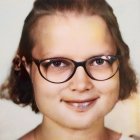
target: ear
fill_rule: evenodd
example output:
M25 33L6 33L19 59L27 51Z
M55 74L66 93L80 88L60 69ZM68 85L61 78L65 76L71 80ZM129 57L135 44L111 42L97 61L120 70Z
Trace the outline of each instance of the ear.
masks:
M26 58L23 56L22 59L22 63L24 66L28 74L30 75L31 71L31 65L27 64Z

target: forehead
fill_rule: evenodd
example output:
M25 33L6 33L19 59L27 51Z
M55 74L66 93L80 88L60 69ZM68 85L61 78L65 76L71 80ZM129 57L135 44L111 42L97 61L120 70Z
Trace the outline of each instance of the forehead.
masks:
M95 45L108 44L113 44L112 38L105 22L102 18L96 15L91 16L85 15L78 15L70 13L64 14L59 14L49 16L45 16L39 19L34 29L34 33L33 35L36 41L34 50L38 50L36 49L39 45L42 50L46 44L46 46L51 46L50 49L50 50L54 47L52 46L57 46L58 49L67 49L68 51L68 47L62 48L60 47L65 46L69 46L69 48L73 46L80 46L80 47L89 45L93 44ZM98 49L98 48L99 47L95 48Z
M90 33L89 30L91 30L91 28L97 31L98 29L98 35L109 33L107 26L105 22L100 16L96 15L90 16L91 15L81 14L81 15L73 13L64 13L66 14L60 13L58 13L54 15L47 15L40 18L39 19L34 29L35 33L47 34L55 32L55 35L58 31L60 34L60 29L62 34L63 30L64 32L69 30L72 31L74 30L79 32L83 30L84 31L86 31ZM81 28L82 26L82 30L79 30Z

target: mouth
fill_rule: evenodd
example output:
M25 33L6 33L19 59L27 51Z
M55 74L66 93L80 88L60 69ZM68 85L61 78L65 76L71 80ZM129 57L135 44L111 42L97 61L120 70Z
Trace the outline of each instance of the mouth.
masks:
M75 111L79 112L83 112L87 111L94 106L97 101L99 97L97 97L97 98L85 100L81 101L82 100L76 100L64 101L63 99L63 101L66 105L67 107Z

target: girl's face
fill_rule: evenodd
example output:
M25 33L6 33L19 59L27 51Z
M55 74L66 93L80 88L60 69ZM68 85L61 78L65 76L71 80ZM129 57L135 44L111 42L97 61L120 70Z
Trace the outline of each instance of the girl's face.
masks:
M31 77L33 85L36 103L40 111L44 116L44 120L46 120L48 124L50 123L59 125L63 126L67 128L72 128L79 129L90 128L103 121L104 117L113 107L118 100L119 90L119 71L111 78L107 80L103 81L96 81L91 79L86 73L83 67L78 67L74 75L71 79L66 82L59 84L52 83L47 81L41 76L34 61L28 71ZM32 33L33 33L35 40L35 45L32 54L33 57L40 60L41 59L58 57L62 57L74 60L75 61L83 61L93 56L106 55L116 55L116 49L106 24L103 19L98 16L91 16L68 14L66 15L57 15L43 17L39 20L35 29Z

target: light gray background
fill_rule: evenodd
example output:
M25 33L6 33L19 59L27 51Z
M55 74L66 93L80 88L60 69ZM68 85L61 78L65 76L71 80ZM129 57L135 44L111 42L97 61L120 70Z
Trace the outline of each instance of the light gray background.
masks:
M32 6L33 0L0 0L0 86L4 80L7 76L10 68L11 61L14 55L18 45L24 20L27 14L30 10ZM139 78L140 76L140 0L108 0L108 1L113 7L114 11L117 16L121 31L124 39L127 43L129 46L131 51L132 63L137 72ZM17 106L10 102L1 99L0 104L0 139L3 140L13 140L15 139L19 136L32 128L41 121L41 115L35 115L31 112L29 107L23 108ZM111 126L111 119L109 125Z

